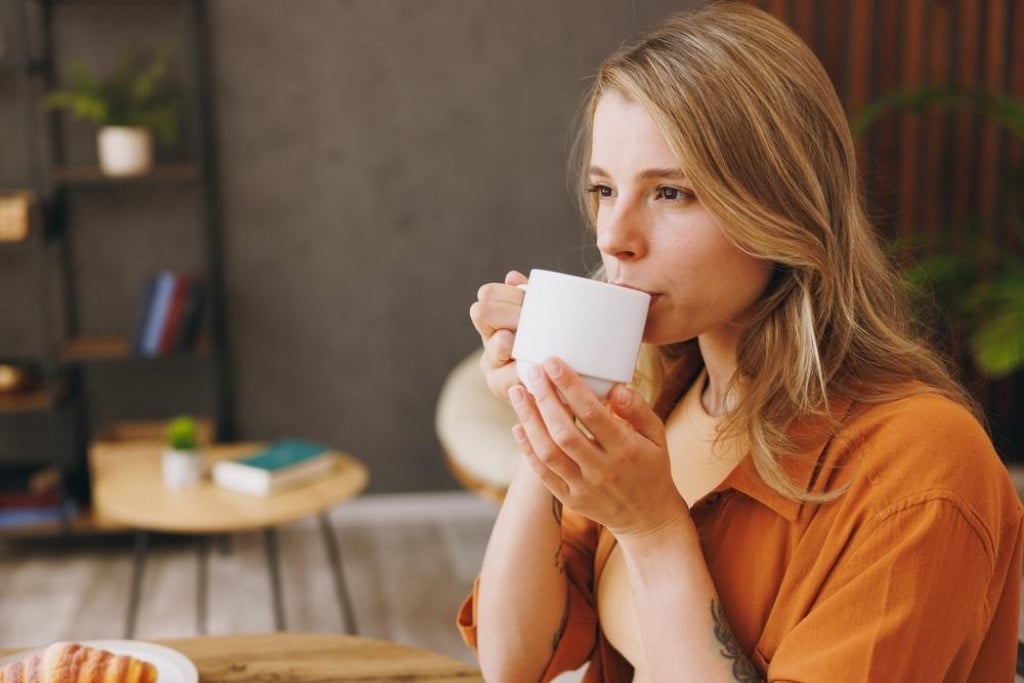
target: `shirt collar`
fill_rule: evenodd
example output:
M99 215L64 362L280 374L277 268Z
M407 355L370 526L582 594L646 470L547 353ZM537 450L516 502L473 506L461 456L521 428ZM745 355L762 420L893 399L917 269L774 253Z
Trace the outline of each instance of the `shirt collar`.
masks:
M803 490L819 492L823 483L819 475L825 464L827 449L835 434L830 418L823 416L815 416L799 420L789 431L790 436L800 447L798 453L784 461L783 468L790 480L799 484ZM761 503L789 521L796 521L804 504L787 498L769 486L758 473L752 457L749 452L715 490L719 492L732 489ZM848 399L831 401L831 414L844 421L853 406Z

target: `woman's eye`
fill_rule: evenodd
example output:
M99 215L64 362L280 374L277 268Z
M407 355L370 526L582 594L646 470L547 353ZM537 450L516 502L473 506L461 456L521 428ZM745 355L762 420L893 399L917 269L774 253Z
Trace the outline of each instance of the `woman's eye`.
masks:
M612 197L612 189L606 185L595 184L586 188L587 192L595 194L599 197L604 198Z
M657 188L657 198L672 201L685 201L693 199L694 197L693 193L679 188L665 186Z

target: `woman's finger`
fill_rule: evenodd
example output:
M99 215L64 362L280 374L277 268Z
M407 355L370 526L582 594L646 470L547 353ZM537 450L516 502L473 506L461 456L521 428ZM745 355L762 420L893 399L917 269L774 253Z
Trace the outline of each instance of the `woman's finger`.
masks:
M578 426L574 415L563 402L556 388L538 366L532 366L527 373L527 386L533 395L534 404L542 422L545 431L550 439L560 451L566 453L579 471L582 467L591 465L600 454L600 448Z
M505 284L514 286L528 283L528 279L525 275L518 271L512 270L507 273L504 280Z
M512 352L515 336L510 330L504 329L498 329L484 344L484 359L491 368L497 368L508 364L512 359Z
M611 450L625 437L624 426L605 406L580 376L560 358L547 358L542 365L547 377L565 400L568 409L601 446L603 450Z
M513 436L526 463L549 491L561 501L570 493L567 484L539 459L533 450L522 426L518 424L512 427Z
M513 330L517 329L519 317L522 308L520 304L511 302L492 300L478 300L471 305L469 313L471 321L483 340L486 341L497 329L506 329Z
M636 431L661 448L666 446L665 431L663 423L648 405L642 396L634 389L620 384L612 388L609 405L616 414L631 425Z
M508 392L510 388L520 383L514 363L510 363L505 366L497 369L491 368L485 368L485 378L488 388L494 396L507 403L509 400ZM481 366L486 361L481 358Z
M536 401L530 397L524 387L517 385L509 389L508 395L530 447L536 458L556 475L568 484L579 479L580 468L556 441L539 411ZM586 438L573 427L580 439Z

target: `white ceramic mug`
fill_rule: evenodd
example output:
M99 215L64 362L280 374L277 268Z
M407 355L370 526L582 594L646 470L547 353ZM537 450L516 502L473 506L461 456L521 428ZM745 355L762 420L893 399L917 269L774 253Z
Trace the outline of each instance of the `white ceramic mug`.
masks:
M615 383L627 383L632 380L650 302L650 294L590 279L535 268L530 273L512 353L520 380L530 389L525 375L528 368L552 356L559 357L578 373L600 399L605 400Z

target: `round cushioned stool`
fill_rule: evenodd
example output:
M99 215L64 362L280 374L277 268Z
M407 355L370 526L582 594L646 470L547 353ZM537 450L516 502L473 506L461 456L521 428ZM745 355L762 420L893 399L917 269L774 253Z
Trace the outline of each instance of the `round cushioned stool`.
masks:
M455 477L466 487L490 499L500 502L512 478L520 454L510 429L517 423L516 415L510 406L493 395L488 388L479 366L482 350L478 350L461 361L448 375L439 396L435 420L436 431L449 467Z

